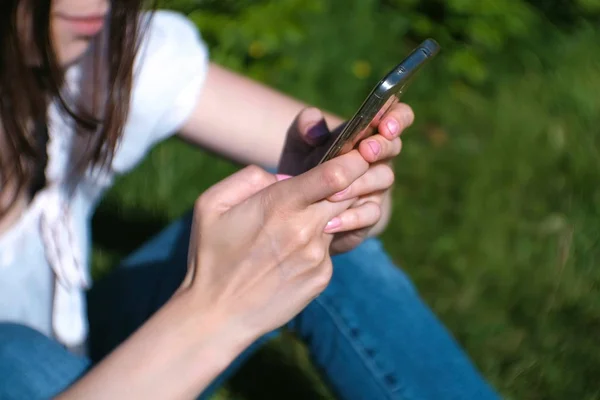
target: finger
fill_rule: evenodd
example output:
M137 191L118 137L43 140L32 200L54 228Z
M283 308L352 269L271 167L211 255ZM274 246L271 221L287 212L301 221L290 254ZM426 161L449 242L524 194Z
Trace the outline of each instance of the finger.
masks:
M315 108L307 108L299 113L288 130L281 158L278 165L278 171L286 174L297 175L311 168L318 163L322 155L315 147L327 147L326 143L333 139L327 126L322 112Z
M400 152L402 147L402 143L399 137L390 140L380 134L377 134L366 139L361 142L358 147L360 154L364 157L367 162L372 163L383 160L387 160L397 156Z
M369 165L360 154L358 151L352 151L344 155L337 157L318 166L296 177L291 178L281 182L267 189L275 202L280 203L285 203L288 207L298 210L302 210L315 203L328 198L334 194L347 188L369 170Z
M399 136L403 130L409 127L414 121L414 113L410 106L404 103L397 103L387 112L385 117L380 122L378 126L378 132L386 138L390 140Z
M368 228L377 224L381 217L381 209L379 205L373 202L368 202L357 208L351 208L346 210L328 222L324 229L325 233L333 233L346 232Z
M279 179L257 166L249 166L235 173L211 187L200 196L199 202L200 207L208 208L219 213L222 213L239 204L274 183Z
M333 241L330 247L330 254L333 255L342 254L350 251L355 248L359 245L368 237L370 232L372 228L371 227L352 231L339 233L335 234L335 241Z
M335 194L328 199L335 202L371 195L378 192L381 193L387 190L393 185L395 178L394 170L386 163L381 162L371 166L367 172L346 189Z
M377 204L383 204L385 199L389 191L393 188L387 188L389 189L378 191L372 192L371 194L363 196L353 199L352 207L357 208L368 202L373 202Z
M292 147L296 150L304 150L309 151L313 148L323 143L328 139L330 132L325 120L322 112L318 108L310 107L301 111L295 119L288 132L287 145Z

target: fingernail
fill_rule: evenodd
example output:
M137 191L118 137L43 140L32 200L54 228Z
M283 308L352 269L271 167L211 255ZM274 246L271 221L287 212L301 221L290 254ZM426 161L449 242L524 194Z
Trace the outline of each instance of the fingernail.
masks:
M325 121L322 119L313 124L308 130L306 136L312 144L319 144L329 135L329 131Z
M369 146L375 155L377 155L379 154L381 150L381 146L380 145L377 141L373 140L368 141L368 143Z
M342 225L342 222L340 218L339 217L335 217L327 223L325 228L325 232L330 232L338 228Z
M393 136L395 136L399 133L400 129L399 123L394 119L389 119L386 124L388 129Z
M282 181L290 178L293 176L282 174L275 174L277 181Z
M341 191L336 193L334 196L334 197L338 197L342 196L347 193L350 189L350 187L347 187L347 188Z

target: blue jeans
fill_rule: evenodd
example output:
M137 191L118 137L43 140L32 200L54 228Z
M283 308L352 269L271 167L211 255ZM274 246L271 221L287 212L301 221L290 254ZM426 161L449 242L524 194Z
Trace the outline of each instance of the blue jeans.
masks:
M450 335L423 302L405 274L392 263L377 240L371 238L352 252L334 257L334 275L328 288L288 325L290 329L306 342L313 360L336 395L342 399L473 399L484 400L498 398ZM77 357L41 334L19 325L0 324L0 399L37 399L48 398L68 387L144 322L170 297L185 275L191 214L173 224L124 261L122 266L107 278L95 284L88 297L90 325L90 358ZM274 332L258 341L239 357L222 376L218 378L202 396L207 397L228 377L262 344L278 333Z

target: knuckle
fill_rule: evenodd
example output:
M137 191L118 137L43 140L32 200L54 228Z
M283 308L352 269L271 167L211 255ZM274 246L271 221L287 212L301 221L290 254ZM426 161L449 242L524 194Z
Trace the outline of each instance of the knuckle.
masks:
M298 244L303 247L307 247L311 241L313 237L313 233L311 229L309 227L305 226L298 226L295 228L294 235L295 239Z
M330 163L323 171L323 178L326 184L334 190L339 192L349 186L351 182L345 169L343 166L337 163Z
M209 212L213 209L213 202L212 198L209 193L205 193L198 197L194 205L194 211L197 213L201 214L205 214Z
M266 171L259 167L255 165L247 166L247 175L248 183L253 186L258 187L264 187L272 181L268 178L272 177Z
M320 265L318 273L315 275L314 282L316 291L319 293L323 292L328 286L331 281L333 274L333 267L331 261L327 260Z
M382 205L384 201L385 196L382 194L378 194L380 195L374 196L371 198L370 198L368 202L370 203L371 202L378 206ZM364 203L367 204L369 204L368 203Z
M375 223L381 219L382 213L381 204L377 203L374 203L373 206L372 221L370 222Z
M316 266L322 263L326 256L326 251L325 247L317 242L313 242L305 247L305 257L308 263L314 266Z

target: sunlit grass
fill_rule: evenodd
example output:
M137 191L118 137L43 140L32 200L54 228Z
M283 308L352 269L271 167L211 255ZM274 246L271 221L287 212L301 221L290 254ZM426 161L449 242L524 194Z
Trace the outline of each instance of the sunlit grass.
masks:
M425 85L408 98L418 114L418 124L404 135L404 150L396 165L397 175L393 219L383 239L391 255L411 275L423 296L461 342L488 379L509 399L599 399L600 349L596 336L600 330L600 245L600 95L600 56L588 50L596 46L598 35L591 32L544 50L556 54L555 66L533 69L517 76L498 77L497 89L485 94L456 83L429 83L427 89L436 88L435 94L421 98ZM157 222L132 241L126 241L117 249L97 242L95 270L99 276L135 245L170 220L184 213L203 190L235 170L235 166L173 140L158 147L136 171L118 183L100 209L116 218L115 226L96 235L110 235L133 211ZM293 374L308 376L317 398L324 392L303 348L290 338L278 341L254 358L217 399L245 399L294 398ZM287 368L272 367L281 361Z

